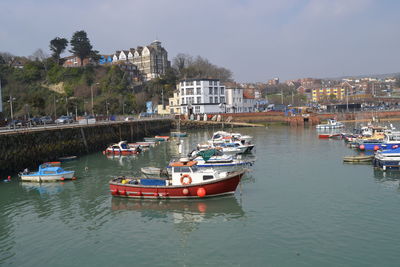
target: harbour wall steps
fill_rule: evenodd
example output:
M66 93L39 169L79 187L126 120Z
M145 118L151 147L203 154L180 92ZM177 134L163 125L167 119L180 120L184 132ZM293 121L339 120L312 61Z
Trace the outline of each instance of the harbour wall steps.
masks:
M155 120L143 120L124 122L103 123L88 125L75 125L71 126L29 130L5 133L0 134L0 175L11 174L22 170L25 168L36 169L39 164L49 161L55 161L61 156L81 155L104 150L110 144L125 140L132 142L139 140L146 136L153 136L168 132L171 128L173 120L169 119L157 119Z

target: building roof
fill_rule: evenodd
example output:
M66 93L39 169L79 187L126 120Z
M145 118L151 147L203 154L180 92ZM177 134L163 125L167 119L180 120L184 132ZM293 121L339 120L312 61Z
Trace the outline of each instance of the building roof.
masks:
M248 92L246 91L244 91L243 94L243 98L248 99L255 99L255 97Z

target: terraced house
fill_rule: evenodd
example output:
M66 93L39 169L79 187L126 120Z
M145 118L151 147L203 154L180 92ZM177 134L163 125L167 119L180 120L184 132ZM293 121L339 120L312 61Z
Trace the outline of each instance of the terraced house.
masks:
M157 40L146 46L139 46L136 48L131 48L128 50L121 50L117 51L112 57L112 64L131 64L136 66L138 72L141 77L144 81L153 79L159 77L165 73L167 68L170 66L170 62L168 60L168 54L166 50L161 45L160 41Z

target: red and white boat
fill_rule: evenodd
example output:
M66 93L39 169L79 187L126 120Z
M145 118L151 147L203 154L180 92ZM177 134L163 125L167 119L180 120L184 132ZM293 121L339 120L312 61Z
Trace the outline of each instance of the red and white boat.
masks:
M332 138L339 139L341 138L341 134L319 134L318 138L319 137L321 139L327 139Z
M140 153L140 151L141 151L139 147L135 148L131 148L127 143L126 141L122 141L117 144L114 144L108 147L104 152L104 154L124 155L132 155Z
M172 163L172 173L171 177L166 179L158 178L153 179L145 178L131 178L121 177L115 178L109 182L111 195L118 197L141 198L149 198L154 199L165 198L170 199L211 197L220 195L233 194L246 170L244 169L231 172L221 172L211 169L198 169L196 161L190 161L183 159L184 160Z

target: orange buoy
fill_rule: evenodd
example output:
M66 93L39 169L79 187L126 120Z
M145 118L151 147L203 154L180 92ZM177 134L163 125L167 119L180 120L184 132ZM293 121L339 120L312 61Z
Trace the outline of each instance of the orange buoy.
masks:
M119 195L123 195L122 196L126 195L126 190L119 190Z
M8 176L7 179L9 181L11 181L11 176Z
M198 196L200 197L204 197L206 194L206 190L205 189L201 187L202 188L198 188L197 193Z
M377 145L374 146L374 151L375 151L379 150L379 146Z
M185 189L184 188L182 192L184 195L188 195L189 194L189 190L186 188Z
M77 178L76 177L72 177L72 180L76 180Z
M364 145L360 145L359 148L360 150L364 150L365 148L365 146Z
M118 190L116 189L111 189L111 194L113 195L117 195L118 194Z
M63 181L66 179L63 177L61 177L60 180Z
M158 197L158 193L154 193L153 195L157 197Z

